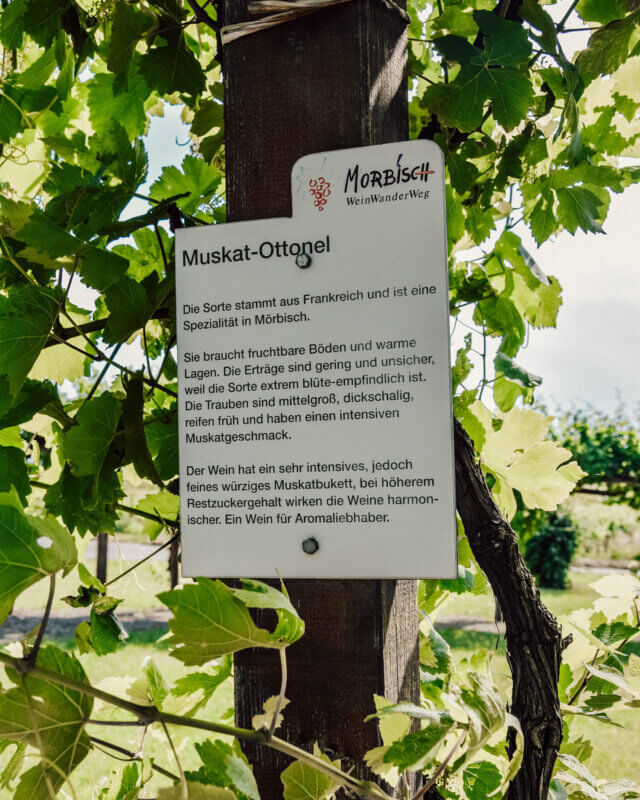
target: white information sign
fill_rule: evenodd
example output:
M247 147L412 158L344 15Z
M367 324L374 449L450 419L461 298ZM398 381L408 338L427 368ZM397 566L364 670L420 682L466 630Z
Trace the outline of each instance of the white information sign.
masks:
M181 527L184 574L216 577L351 578L455 577L456 541L443 157L432 142L413 141L309 155L296 162L292 172L293 217L182 229L175 238L178 327Z

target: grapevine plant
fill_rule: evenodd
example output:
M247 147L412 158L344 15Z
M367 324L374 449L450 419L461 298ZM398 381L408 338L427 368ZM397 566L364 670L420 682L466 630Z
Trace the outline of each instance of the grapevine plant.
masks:
M418 796L474 799L506 796L538 745L532 721L511 714L510 684L492 675L491 655L484 650L457 664L431 621L450 595L490 591L463 513L459 522L459 578L420 583L422 701L414 706L372 697L371 714L379 726L381 746L367 754L367 763L387 788L356 779L318 746L310 753L276 736L286 705L286 687L256 712L252 731L209 716L209 701L231 675L231 654L245 648L264 647L279 650L286 676L286 653L305 629L286 592L249 579L233 586L204 578L158 595L170 613L170 654L184 666L174 684L149 660L126 690L115 691L86 660L128 648L118 617L118 580L101 583L80 555L89 539L139 516L150 539L179 537L174 274L174 229L225 221L224 129L219 8L212 0L1 0L0 45L0 622L5 620L25 590L40 581L50 590L40 624L21 643L0 650L4 673L0 695L0 795L20 800L78 796L73 783L99 749L114 755L114 775L95 792L99 800L172 799L258 800L256 783L238 742L251 742L283 752L293 759L282 775L284 800L327 800L340 791L363 798L387 797L406 770L426 775ZM483 487L496 504L494 519L505 531L518 506L553 511L584 475L567 450L548 434L553 419L529 407L539 381L518 354L531 330L554 326L562 301L559 281L546 275L523 247L517 231L526 224L539 245L561 231L602 233L611 196L640 179L640 171L620 159L639 155L640 11L637 0L575 0L561 18L545 0L411 0L409 33L410 135L434 139L446 153L451 315L471 329L453 364L454 414L473 441ZM637 578L600 579L596 604L562 621L564 652L557 683L550 677L562 717L562 733L536 797L617 800L640 796L640 788L613 775L594 777L588 766L593 744L571 732L578 714L611 724L610 710L640 703L640 659L626 648L639 629ZM178 108L191 136L182 164L165 164L157 180L149 183L148 126L170 106ZM64 600L87 611L70 651L49 641L47 626L60 577L72 575L78 590ZM575 27L591 31L587 46L571 60L564 45ZM257 626L250 612L254 608L273 609L278 620L273 630ZM176 731L188 729L200 736L187 753L175 744ZM147 734L165 738L164 760L148 755ZM121 730L140 732L135 748L122 746ZM123 346L134 341L140 357L134 364ZM499 343L495 360L486 356L489 337Z

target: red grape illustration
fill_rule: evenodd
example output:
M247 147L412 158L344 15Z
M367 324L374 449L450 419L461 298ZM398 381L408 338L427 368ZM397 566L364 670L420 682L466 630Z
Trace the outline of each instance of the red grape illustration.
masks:
M323 177L321 176L316 179L310 179L309 184L309 193L313 196L315 207L320 211L324 210L324 208L328 201L328 198L331 193L331 184Z

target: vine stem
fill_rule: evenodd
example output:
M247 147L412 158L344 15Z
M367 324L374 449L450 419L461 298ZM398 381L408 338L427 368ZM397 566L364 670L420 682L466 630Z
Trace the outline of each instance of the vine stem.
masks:
M50 576L50 585L49 592L42 620L40 624L36 638L32 649L27 656L26 659L29 664L35 664L39 650L43 640L50 615L55 593L56 577L55 573Z
M273 736L269 739L267 731L257 731L220 723L181 716L161 711L155 706L142 705L102 690L92 685L37 665L31 665L24 660L0 651L0 662L15 670L20 676L31 674L44 680L101 700L106 703L129 712L138 719L131 724L137 725L139 720L145 721L149 724L173 725L226 735L268 747L307 764L318 771L333 777L363 800L392 800L385 792L374 784L357 779L318 757L286 741Z
M419 800L424 797L442 775L455 754L465 741L467 735L467 731L464 731L463 733L455 743L437 770L427 784L412 797L411 800Z
M281 668L281 686L272 720L268 730L268 737L271 738L278 724L278 718L285 698L288 675L287 669L286 648L279 649Z
M90 739L93 743L110 749L126 757L128 761L136 761L140 762L143 760L141 756L120 746L97 737L90 736ZM179 780L180 777L152 761L151 764L152 769L162 775L175 781Z
M75 418L86 403L90 401L104 378L107 372L113 363L113 359L115 358L123 343L121 342L116 345L110 356L108 356L103 368L88 393L83 400L74 417Z
M160 720L163 729L179 771L181 787L182 787L182 800L188 800L188 786L185 774L172 737L165 721L164 720Z
M110 585L119 580L137 568L142 564L151 559L158 553L170 545L179 538L179 534L176 534L157 548L155 549L148 555L134 564L130 567L105 583L105 587Z

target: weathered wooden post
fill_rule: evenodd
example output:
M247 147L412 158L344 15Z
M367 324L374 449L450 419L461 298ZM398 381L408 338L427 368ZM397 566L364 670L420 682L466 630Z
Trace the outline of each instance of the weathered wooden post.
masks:
M314 152L404 140L408 136L406 70L408 17L403 8L390 0L353 0L233 41L224 46L227 201L229 222L290 215L291 211L290 176L293 164L300 156ZM379 744L376 724L362 721L373 709L373 694L416 700L419 691L417 652L417 587L415 581L288 580L287 587L308 628L305 637L290 650L284 737L309 749L315 741L341 758L345 767L355 762L355 774L363 775L361 758L366 751ZM238 655L235 669L237 722L247 726L266 698L279 692L280 662L274 651L248 650ZM282 796L280 772L289 762L263 747L250 753L262 797L271 800ZM246 0L225 0L224 25L250 20Z
M101 583L106 583L107 579L108 538L108 533L99 533L97 536L97 548L96 571L96 576Z

